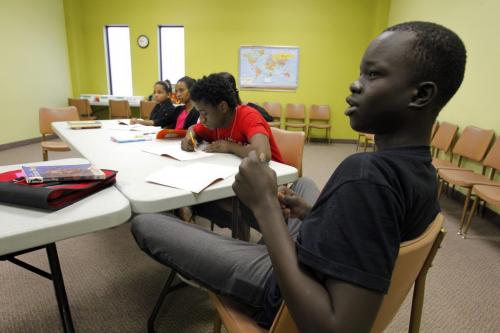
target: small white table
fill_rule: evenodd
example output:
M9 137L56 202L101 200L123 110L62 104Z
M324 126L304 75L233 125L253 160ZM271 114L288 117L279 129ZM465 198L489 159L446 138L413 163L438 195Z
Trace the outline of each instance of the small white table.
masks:
M153 143L150 141L126 143L117 143L110 140L111 135L120 131L110 129L110 124L117 124L117 120L102 120L103 127L99 129L73 130L69 128L66 122L54 122L52 127L57 135L75 150L99 168L109 169L118 171L116 187L129 199L133 212L138 213L154 213L235 196L231 186L234 181L234 175L210 186L199 194L194 194L188 191L146 182L146 177L168 165L177 165L181 163L190 163L186 161L182 162L170 158L143 152L142 148ZM290 183L297 179L298 175L297 169L287 165L271 161L269 165L275 170L279 184ZM204 158L202 162L238 167L242 159L232 154L217 154L216 156Z
M73 332L74 330L57 253L55 242L72 237L116 226L125 222L131 217L131 211L129 201L114 187L112 186L93 194L71 205L57 211L47 211L0 203L0 260L7 260L53 281L61 318L65 332ZM16 256L43 248L47 251L50 268L50 273L28 264L16 258ZM30 164L77 164L88 163L83 159L66 159L35 163ZM9 166L0 166L0 173L21 168L19 164Z

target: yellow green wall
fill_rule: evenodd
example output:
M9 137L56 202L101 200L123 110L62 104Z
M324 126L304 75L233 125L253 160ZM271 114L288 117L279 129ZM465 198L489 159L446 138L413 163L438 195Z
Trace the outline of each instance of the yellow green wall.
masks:
M8 143L33 138L40 136L38 125L38 107L43 106L55 106L66 105L68 97L71 93L71 85L69 71L65 28L64 23L64 12L62 0L28 0L18 1L0 0L0 38L3 46L0 55L0 93L2 97L2 106L0 128L0 144Z
M498 92L498 77L500 77L500 67L498 63L500 56L500 45L497 40L500 35L500 22L497 17L500 12L500 2L496 0L471 1L465 0L442 0L438 1L428 0L392 0L389 16L389 25L412 20L424 20L439 23L454 30L462 39L467 49L467 63L464 81L459 91L443 110L439 116L439 121L447 121L459 125L459 130L468 125L472 125L487 129L493 129L498 137L500 134L500 114L494 99ZM482 169L480 164L471 162L464 164L481 173ZM500 180L500 173L497 173L495 179Z
M158 61L157 28L159 24L180 24L185 26L186 74L196 78L213 72L228 71L238 75L238 50L240 45L296 45L300 47L299 86L297 92L241 91L242 100L255 102L274 101L283 103L305 103L307 107L313 103L330 104L333 111L333 138L355 138L343 113L349 84L357 76L360 58L369 41L386 26L390 0L323 1L269 0L244 1L224 0L211 1L199 0L176 2L171 1L91 0L64 0L73 86L73 93L76 97L81 93L107 93L107 85L103 30L106 24L128 24L131 30L133 83L134 95L150 95L153 83L159 78ZM140 49L135 41L139 34L149 35L151 43L147 49Z

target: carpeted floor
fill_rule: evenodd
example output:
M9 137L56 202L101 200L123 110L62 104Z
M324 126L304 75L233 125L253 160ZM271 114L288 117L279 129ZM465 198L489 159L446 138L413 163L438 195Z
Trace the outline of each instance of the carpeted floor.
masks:
M168 269L155 262L139 250L132 238L128 223L118 227L62 241L57 243L60 258L75 327L78 332L145 332L147 319L168 275ZM462 202L457 199L444 197L441 202L446 218L445 226L448 233L428 275L421 332L500 332L500 219L498 215L485 218L476 217L470 231L470 236L466 241L456 235ZM62 332L51 282L47 280L7 262L0 262L0 332ZM159 319L158 332L212 332L213 311L205 293L192 287L181 289L168 297ZM313 178L321 188L333 170L343 158L354 152L354 146L349 144L307 144L304 155L304 175ZM0 152L0 165L41 160L41 154L38 144L18 148ZM407 300L386 332L405 332L409 319L409 304ZM27 262L47 268L48 264L43 250L21 256ZM50 159L78 156L70 153L50 153ZM15 221L1 221L0 223L15 223Z

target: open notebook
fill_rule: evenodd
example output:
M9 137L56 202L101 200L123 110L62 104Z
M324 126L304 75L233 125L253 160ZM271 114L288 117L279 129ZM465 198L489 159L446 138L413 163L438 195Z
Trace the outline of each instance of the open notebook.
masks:
M142 148L143 151L157 155L169 157L176 159L180 161L185 161L198 159L207 157L212 156L219 153L208 153L203 151L203 148L207 145L205 144L199 145L194 152L187 152L181 149L181 145L180 140L174 140L170 141L166 141L156 142L152 144Z
M222 180L237 173L239 167L231 166L224 166L201 162L195 162L188 165L176 165L168 166L147 177L146 181L176 188L187 190L194 193L199 193L215 182Z

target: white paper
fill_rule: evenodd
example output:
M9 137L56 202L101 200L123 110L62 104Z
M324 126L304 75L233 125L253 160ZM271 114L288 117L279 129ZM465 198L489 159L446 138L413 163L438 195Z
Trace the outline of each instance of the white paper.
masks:
M206 147L206 144L199 145L194 152L188 152L181 149L181 140L164 140L156 142L154 144L149 146L143 147L142 151L158 155L170 157L176 159L180 161L185 161L198 159L207 157L215 155L221 153L208 153L203 151L203 148Z
M108 129L114 130L129 131L134 131L139 132L143 134L155 134L161 130L161 126L147 126L139 124L137 124L129 125L122 122L122 123L116 122L118 123L106 124L105 128Z
M112 141L114 141L120 143L134 142L145 141L149 141L153 140L151 135L147 135L135 132L120 132L114 134L110 137Z
M213 183L219 180L222 180L237 173L238 167L224 166L201 162L195 162L187 165L168 166L151 175L146 178L146 181L158 184L177 188L187 190L194 193L199 193Z

